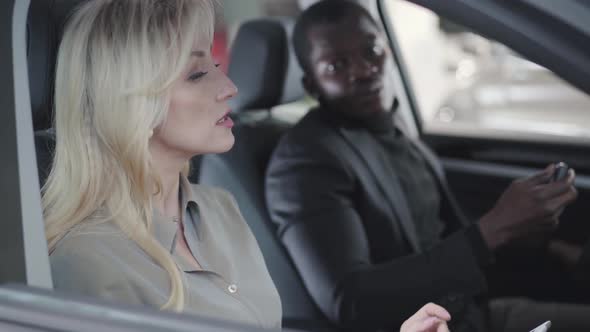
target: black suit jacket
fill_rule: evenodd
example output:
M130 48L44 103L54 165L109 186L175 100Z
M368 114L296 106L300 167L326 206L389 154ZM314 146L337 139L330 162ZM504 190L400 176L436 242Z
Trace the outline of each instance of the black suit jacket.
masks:
M278 235L290 254L310 293L322 311L333 321L345 326L361 328L399 328L400 324L424 304L433 301L443 304L460 316L453 319L482 323L481 313L474 309L473 297L485 293L486 283L472 239L481 239L478 229L468 225L460 214L446 186L442 169L435 156L417 141L417 146L424 154L439 182L442 198L441 219L447 221L449 234L434 248L427 250L420 249L415 227L396 174L387 171L379 160L374 141L367 130L346 127L329 121L320 111L312 110L290 131L282 138L271 158L266 179L266 197L270 215L278 227Z

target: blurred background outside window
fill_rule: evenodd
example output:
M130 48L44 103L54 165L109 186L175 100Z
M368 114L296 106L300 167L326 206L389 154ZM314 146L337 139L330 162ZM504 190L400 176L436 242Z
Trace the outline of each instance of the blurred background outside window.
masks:
M416 101L425 132L467 136L503 138L521 138L531 140L553 140L561 138L590 145L590 97L559 78L550 71L523 58L504 45L477 35L462 27L440 17L428 10L403 0L385 0L384 13L394 31L401 53L401 60L405 67Z

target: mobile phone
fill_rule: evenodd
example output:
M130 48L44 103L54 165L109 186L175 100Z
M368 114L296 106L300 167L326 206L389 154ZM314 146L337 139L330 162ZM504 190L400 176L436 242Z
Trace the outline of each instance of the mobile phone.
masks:
M529 332L547 332L551 326L551 321L546 321L546 322L540 325L534 329Z
M558 162L560 163L555 164L555 168L551 178L551 182L554 182L559 181L563 179L567 176L569 169L568 165L567 164L563 162Z

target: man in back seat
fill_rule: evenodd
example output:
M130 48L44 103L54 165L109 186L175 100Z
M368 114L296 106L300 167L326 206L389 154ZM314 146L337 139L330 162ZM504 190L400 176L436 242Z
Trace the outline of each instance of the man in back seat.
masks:
M296 25L293 38L296 54L305 74L303 81L306 90L319 101L320 107L311 111L281 140L271 159L266 178L267 205L280 236L312 296L325 315L338 324L364 331L386 329L392 330L426 302L436 302L448 309L452 317L450 331L528 331L545 320L552 319L556 330L590 330L590 308L577 305L560 305L513 299L488 302L485 298L487 282L484 270L494 264L494 251L528 234L551 232L557 225L559 212L576 198L573 172L564 180L549 184L553 165L529 178L516 181L509 186L491 210L473 224L464 220L447 187L442 169L436 157L420 142L408 137L394 124L393 117L397 106L393 84L393 59L384 33L368 12L354 3L340 0L324 0L308 8L300 17Z

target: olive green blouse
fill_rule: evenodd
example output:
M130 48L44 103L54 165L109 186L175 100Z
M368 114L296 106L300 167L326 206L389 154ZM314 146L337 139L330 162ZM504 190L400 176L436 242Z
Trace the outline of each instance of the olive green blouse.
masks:
M203 270L198 270L175 251L175 236L178 229L176 222L154 211L153 234L160 244L170 251L179 268L183 271L185 294L185 312L245 323L267 328L280 327L282 311L279 295L269 274L257 243L241 214L233 197L228 193L219 189L190 184L185 177L181 177L181 203L185 208L184 223L184 233L188 246ZM137 245L129 239L112 223L89 224L61 239L50 256L50 260L55 289L79 293L131 304L147 305L158 308L169 298L170 284L168 274Z

